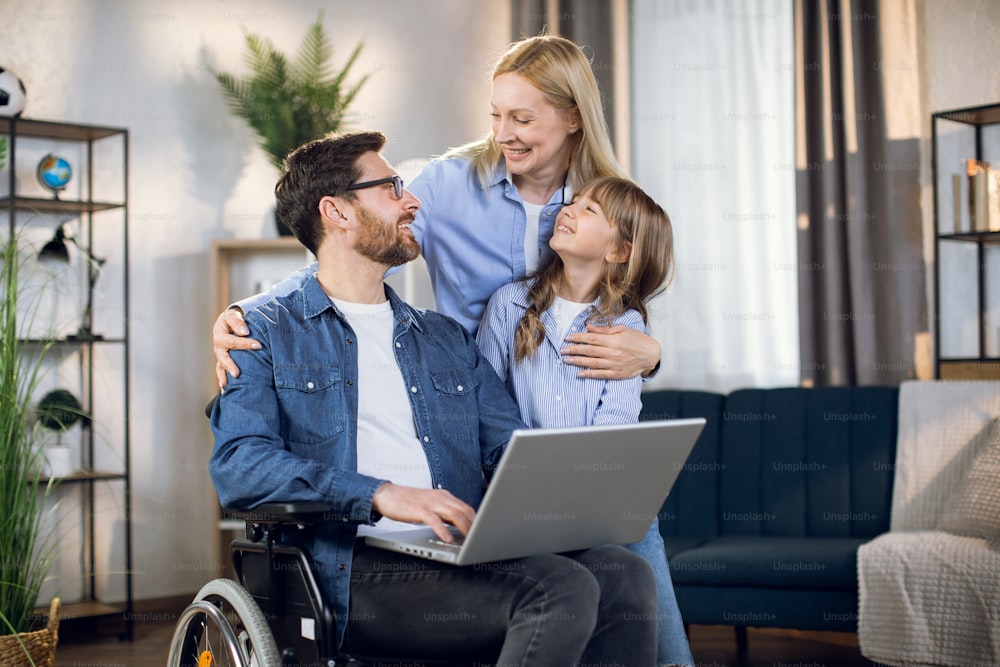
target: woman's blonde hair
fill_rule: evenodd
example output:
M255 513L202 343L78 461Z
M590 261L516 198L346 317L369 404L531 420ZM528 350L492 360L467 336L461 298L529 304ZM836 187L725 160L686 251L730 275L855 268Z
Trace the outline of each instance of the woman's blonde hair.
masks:
M568 39L553 35L541 35L514 42L495 64L492 79L507 73L515 73L523 77L542 92L546 101L560 111L567 114L577 108L580 119L580 130L568 136L567 141L572 142L568 182L574 189L586 182L601 176L627 177L614 154L603 110L600 92L589 62L580 47ZM486 190L503 159L503 152L491 131L481 139L447 151L444 157L464 157L470 160L481 186Z
M596 313L589 318L589 322L606 325L629 309L637 310L645 322L648 317L647 302L664 290L671 280L673 272L673 243L671 222L665 211L635 183L627 179L615 177L601 177L585 184L576 196L586 196L598 203L615 232L615 248L628 251L627 261L620 263L606 263L606 270L598 287ZM563 262L557 254L535 276L528 295L529 305L517 326L515 337L515 359L519 362L534 355L546 335L541 316L553 303L563 275Z

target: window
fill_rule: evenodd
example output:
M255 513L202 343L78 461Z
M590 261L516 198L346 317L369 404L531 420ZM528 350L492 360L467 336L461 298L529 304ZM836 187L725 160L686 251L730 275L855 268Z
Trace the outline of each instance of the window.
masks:
M651 330L662 344L662 368L655 385L727 391L738 387L798 385L799 369L794 144L793 19L791 4L783 0L754 2L633 0L631 20L631 157L633 178L670 214L675 234L675 278L670 288L651 308Z

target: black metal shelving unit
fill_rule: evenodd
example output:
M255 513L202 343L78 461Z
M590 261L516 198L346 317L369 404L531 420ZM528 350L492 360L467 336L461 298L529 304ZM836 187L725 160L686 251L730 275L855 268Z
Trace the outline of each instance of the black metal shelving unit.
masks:
M121 617L123 639L133 639L133 584L131 458L130 454L129 249L128 184L129 162L129 131L123 128L0 116L0 135L7 138L6 174L8 181L7 193L0 197L0 209L8 213L10 239L37 217L56 216L60 227L70 220L79 220L80 234L75 243L88 260L84 290L86 316L77 332L50 339L25 339L24 344L48 345L51 351L79 357L83 411L91 418L82 421L79 472L58 479L60 487L80 487L81 545L82 600L62 600L63 619ZM96 532L99 522L109 520L99 505L98 485L108 485L108 493L122 501L122 570L105 574L123 577L124 601L106 602L98 589ZM83 154L82 164L74 168L74 178L81 178L80 197L46 197L19 186L19 181L34 173L34 165L26 165L19 155L37 150L54 150L68 146ZM105 388L95 386L95 352L102 346L115 346L121 357L121 424L106 424L107 417L95 411L95 392ZM108 221L95 219L95 215L120 215L121 244L113 256L121 267L120 292L102 284L100 299L94 291L100 268L93 263L96 226ZM103 470L95 460L95 430L99 427L115 434L108 444L121 464ZM101 178L102 187L111 184L112 196L95 192L95 169L102 168L96 161L110 157L113 162L111 173L120 165L122 178ZM112 331L101 331L93 325L93 317L107 301L120 309L121 321L114 315L104 323Z
M951 211L941 211L946 198L941 191L949 185L941 177L957 170L959 165L952 165L952 171L942 167L942 141L968 147L963 157L992 162L991 168L1000 171L1000 103L938 112L931 115L933 192L934 196L934 305L935 377L942 379L1000 379L1000 316L990 322L987 292L989 285L1000 286L1000 279L994 277L990 282L986 253L990 246L1000 247L1000 231L967 228L955 231L954 199ZM976 321L976 350L970 354L943 354L942 309L943 300L956 297L943 289L942 249L946 244L963 244L975 247L976 312L970 316ZM986 132L996 133L987 142ZM962 196L961 192L953 192L951 196ZM991 345L991 334L996 338Z

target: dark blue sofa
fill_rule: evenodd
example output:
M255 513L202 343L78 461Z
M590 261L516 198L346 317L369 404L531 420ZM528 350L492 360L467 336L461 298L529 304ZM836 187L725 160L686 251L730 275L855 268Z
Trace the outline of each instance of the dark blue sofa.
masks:
M857 624L856 548L889 528L896 441L898 387L794 388L736 390L727 395L693 390L656 390L643 393L643 419L706 417L707 424L661 511L660 529L664 537L678 601L685 624L734 625L741 651L746 649L746 626L856 632Z

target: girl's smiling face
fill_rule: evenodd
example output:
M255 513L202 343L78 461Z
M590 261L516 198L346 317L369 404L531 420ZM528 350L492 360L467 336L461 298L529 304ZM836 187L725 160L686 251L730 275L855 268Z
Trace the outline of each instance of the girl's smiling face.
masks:
M549 245L564 261L581 260L586 263L619 263L625 260L620 245L617 230L608 219L599 203L590 197L590 190L585 190L575 196L571 202L563 207L558 215Z

